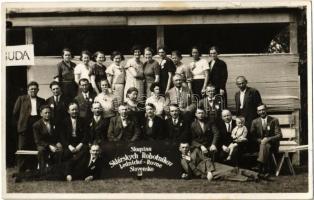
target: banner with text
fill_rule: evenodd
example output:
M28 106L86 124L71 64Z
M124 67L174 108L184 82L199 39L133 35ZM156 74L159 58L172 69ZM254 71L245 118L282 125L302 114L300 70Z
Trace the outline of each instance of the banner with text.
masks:
M105 168L102 175L103 178L120 177L130 177L145 178L149 177L160 178L180 178L181 173L180 156L177 145L172 144L164 141L138 141L140 142L130 143L131 144L122 143L108 144L105 148L104 152L106 157Z
M10 46L6 46L6 50L5 54L6 60L6 66L17 66L34 65L34 46L33 44L29 44L27 45Z

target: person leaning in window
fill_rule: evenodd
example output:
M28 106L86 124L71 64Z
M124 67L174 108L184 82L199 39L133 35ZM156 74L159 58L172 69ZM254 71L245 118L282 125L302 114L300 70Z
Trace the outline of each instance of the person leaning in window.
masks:
M101 85L102 92L95 97L94 102L99 102L102 108L102 116L105 122L106 126L105 132L106 134L109 126L110 120L110 119L116 115L117 110L118 106L118 102L116 97L115 96L111 91L109 85L109 83L107 79L102 79L100 82L100 87Z
M82 118L80 118L79 113L79 105L75 102L71 102L68 107L68 111L69 117L65 118L63 122L62 127L60 127L60 135L61 143L64 149L63 160L67 160L71 158L75 155L79 154L84 151L87 147L88 137L87 138L86 128L86 124Z
M157 108L153 105L155 104L148 103L145 107L146 113L145 119L143 125L142 124L143 139L148 140L161 140L165 138L164 121L159 117L155 115L156 109Z
M174 64L172 60L166 56L166 48L164 47L159 47L158 50L158 54L160 57L160 69L161 67L160 75L160 79L161 93L164 94L172 87L172 77L176 69Z
M128 107L127 103L122 103L119 107L118 109L119 115L115 117L111 118L109 127L108 132L108 140L111 142L120 142L118 141L130 142L138 140L140 137L141 132L140 127L136 119L129 116Z
M164 118L166 103L166 101L164 97L160 95L160 87L158 83L152 83L150 86L150 91L152 92L152 96L151 96L146 100L146 104L150 103L154 105L156 109L155 114L156 112L156 115L162 118Z
M205 92L206 87L208 83L208 75L209 67L208 63L205 59L201 59L200 56L201 56L199 48L194 46L191 50L191 55L193 59L193 60L190 64L190 68L192 72L193 79L192 80L192 93L197 96L198 100L199 98L200 100Z
M176 67L176 74L181 74L181 75L183 79L183 85L184 87L188 87L191 91L192 89L191 83L192 77L192 72L190 67L185 65L181 62L182 58L181 52L176 50L177 51L172 51L171 55L171 59L172 59Z
M94 90L97 94L101 93L100 80L105 79L107 79L106 71L106 67L103 63L107 60L106 59L104 52L100 51L97 51L92 57L95 62L91 67L90 70L90 74L91 84Z
M79 84L79 81L84 78L85 79L87 79L90 83L90 72L91 68L90 65L91 53L89 51L85 50L81 52L80 60L83 61L77 65L74 70L75 80L76 83Z
M13 115L16 123L17 123L18 143L18 150L36 150L36 146L34 140L32 127L34 123L40 119L40 115L39 108L45 104L45 100L37 96L39 90L39 86L37 82L31 81L27 86L28 94L26 95L19 96L15 103L13 111ZM35 168L36 162L34 158L32 157L19 156L17 159L18 170L19 172Z
M143 65L144 71L145 82L146 94L146 98L148 98L152 95L151 86L154 83L159 83L160 79L160 67L159 63L155 60L153 58L153 49L149 47L146 47L144 50L144 56L146 60Z
M90 120L93 114L91 110L93 102L96 95L94 92L90 90L90 84L88 80L84 78L79 81L79 83L81 92L74 98L74 102L75 100L79 106L80 110L80 117L86 122Z
M37 147L38 153L37 158L38 156L39 168L42 171L44 171L48 163L50 165L59 163L61 162L62 154L63 151L59 136L59 132L54 123L52 119L52 115L50 106L48 105L43 105L40 109L40 114L42 118L33 124L33 130L35 143Z
M118 100L118 102L119 104L123 102L124 100L124 96L125 76L125 70L121 63L124 59L124 57L120 52L116 51L113 51L111 55L111 59L113 62L107 69L106 71L108 80L114 95L115 95Z
M227 97L226 84L228 77L228 72L226 63L222 60L218 58L218 56L219 52L217 47L213 46L209 48L209 55L211 59L211 61L209 63L209 69L210 67L209 74L209 83L215 86L216 91L216 95L217 94L223 95L224 99L224 103L227 108Z
M64 95L68 97L71 101L77 94L78 86L75 81L74 74L74 70L76 66L76 64L70 60L74 57L73 56L70 49L66 48L65 47L62 51L62 58L63 60L59 63L57 64L57 68L58 74L55 79L56 81L60 82L61 86L61 89Z
M138 89L138 100L140 100L144 98L144 80L143 63L141 60L141 50L139 46L135 45L136 46L133 46L131 51L133 55L133 58L129 59L124 67L126 72L126 79L124 91L124 98L126 98L126 94L128 89L132 87L134 87Z
M62 120L66 117L68 113L67 114L68 103L71 101L62 93L61 89L60 84L61 83L54 81L50 83L50 88L52 92L53 95L47 99L46 98L46 103L50 106L52 114L52 118L56 125L57 126L59 126L62 122Z

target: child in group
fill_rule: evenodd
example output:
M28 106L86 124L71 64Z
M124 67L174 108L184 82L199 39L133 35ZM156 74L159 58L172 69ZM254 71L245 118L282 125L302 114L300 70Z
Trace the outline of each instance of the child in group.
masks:
M244 117L237 117L236 120L236 126L232 131L231 136L233 140L234 141L230 143L228 147L229 149L229 154L226 160L231 160L231 157L234 150L239 144L239 143L247 141L247 135L248 131L246 127L247 126L244 126L245 121Z

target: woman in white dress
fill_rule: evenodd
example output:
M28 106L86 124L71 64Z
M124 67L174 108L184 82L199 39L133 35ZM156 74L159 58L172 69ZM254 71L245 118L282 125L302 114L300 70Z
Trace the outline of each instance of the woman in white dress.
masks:
M91 53L89 51L85 50L81 52L80 60L83 61L77 65L76 66L74 69L75 82L78 84L80 79L85 78L90 81L90 65Z

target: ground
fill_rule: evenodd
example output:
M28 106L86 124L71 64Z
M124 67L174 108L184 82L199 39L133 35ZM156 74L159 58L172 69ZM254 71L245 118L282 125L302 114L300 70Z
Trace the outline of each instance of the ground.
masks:
M296 168L297 175L293 176L286 173L275 178L274 181L269 182L265 181L256 182L247 182L217 181L207 182L209 181L200 179L194 180L182 180L160 179L146 179L138 180L130 178L121 179L99 180L90 182L78 181L71 182L59 181L46 181L30 182L14 183L11 176L15 169L11 168L7 169L7 192L10 193L85 193L162 193L160 192L169 193L283 193L304 193L308 192L308 175L307 166Z

